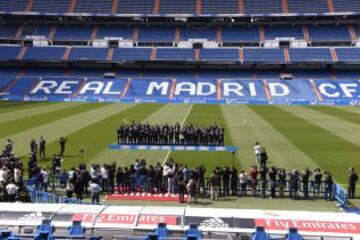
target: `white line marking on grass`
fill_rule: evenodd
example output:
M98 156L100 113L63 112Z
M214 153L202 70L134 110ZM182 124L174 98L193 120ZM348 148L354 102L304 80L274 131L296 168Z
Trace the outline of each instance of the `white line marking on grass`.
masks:
M191 104L189 108L187 113L186 113L185 117L182 122L180 126L182 128L184 126L187 119L188 118L193 107L193 104ZM163 161L162 166L164 166L167 161L169 156L170 156L171 150L169 150L166 155Z
M244 119L241 119L240 123L231 125L227 128L234 128L242 126L247 124L249 122L247 120L243 118Z

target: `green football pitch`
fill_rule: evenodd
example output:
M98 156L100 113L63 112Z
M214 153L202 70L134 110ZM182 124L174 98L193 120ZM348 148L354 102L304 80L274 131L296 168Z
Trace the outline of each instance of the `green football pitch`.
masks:
M116 142L116 129L120 123L133 120L154 123L173 123L177 122L181 124L189 122L204 125L214 122L226 128L226 145L234 145L240 148L235 157L235 166L240 169L248 169L254 162L253 146L257 140L266 148L269 154L270 165L288 169L321 168L332 173L337 183L346 184L347 180L347 171L350 166L354 166L360 173L360 107L351 106L341 107L319 106L278 106L225 105L171 104L130 104L108 103L48 103L0 102L0 148L4 147L6 139L11 138L14 142L15 154L27 160L30 150L30 139L44 136L48 143L46 153L49 159L42 161L43 165L50 165L50 158L53 153L58 153L59 149L58 138L64 136L68 138L63 166L67 168L77 165L83 161L87 163L108 163L115 162L119 165L128 165L133 163L136 158L145 158L148 164L161 163L172 157L177 162L191 167L205 165L209 171L216 166L232 166L232 153L208 152L195 152L139 151L114 151L108 149L108 145ZM84 158L81 157L80 149L85 149Z

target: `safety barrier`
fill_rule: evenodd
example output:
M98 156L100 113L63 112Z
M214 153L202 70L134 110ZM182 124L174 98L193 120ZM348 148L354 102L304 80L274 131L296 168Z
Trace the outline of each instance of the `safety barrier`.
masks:
M30 179L26 181L27 187L31 202L34 203L57 203L76 204L80 204L91 205L95 203L93 203L73 198L69 198L61 196L57 194L43 191L36 189L35 184L36 186L36 180L34 179Z

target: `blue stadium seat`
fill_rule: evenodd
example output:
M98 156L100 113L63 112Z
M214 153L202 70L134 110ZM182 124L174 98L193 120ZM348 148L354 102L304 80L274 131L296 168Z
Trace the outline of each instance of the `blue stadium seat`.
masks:
M321 13L328 12L327 0L315 0L317 1L309 0L300 0L302 1L296 0L288 0L288 9L289 13Z
M343 12L356 11L360 11L360 5L358 1L350 0L333 0L334 5L336 13L337 12Z
M337 56L339 61L348 62L360 62L360 48L356 48L350 47L348 48L336 48L336 50Z
M220 0L202 0L202 8L201 13L204 14L235 14L239 13L238 8L238 0L230 0L226 1Z
M289 51L291 62L332 62L332 59L330 51L328 48L298 48L300 49L294 48L290 48Z
M54 232L54 228L51 223L51 220L49 219L43 219L42 222L42 224L37 227L37 231L36 233L44 232L48 232L52 234Z
M24 59L27 60L44 60L42 61L51 60L61 60L63 57L65 50L65 48L63 47L29 47L24 56Z
M285 62L284 51L283 49L262 48L244 48L244 62L275 62L280 63Z
M195 57L195 50L192 48L186 49L188 48L157 48L157 60L170 60L177 61L175 60L184 61L193 61Z
M69 236L74 237L84 236L85 230L82 226L80 221L74 221L72 225L68 228L68 232Z
M260 40L259 31L259 27L223 27L222 30L222 36L223 42L257 42Z
M10 237L14 235L13 234L10 230L1 230L0 233L0 240L6 240Z
M51 27L50 26L38 25L34 31L33 31L32 35L35 36L42 36L46 38L47 39L50 33L51 29Z
M309 36L311 41L349 41L350 39L350 34L347 28L347 26L343 25L319 25L315 26L308 26Z
M34 0L33 4L32 9L33 12L52 13L56 13L63 14L67 12L68 12L71 0L51 0L51 4L50 5L48 0Z
M252 234L251 239L254 240L269 240L270 238L269 236L265 231L264 227L256 227L256 229L254 233Z
M53 240L53 233L55 229L52 225L50 219L44 219L41 225L37 227L37 230L34 236L34 240Z
M188 238L190 237L196 240L200 240L202 239L202 235L200 230L199 230L197 225L195 224L190 224L189 229L185 231L185 238L189 239Z
M152 14L154 9L154 0L119 0L118 9L117 8L117 13L126 14Z
M26 94L30 89L35 84L39 81L39 77L34 77L24 76L18 80L14 86L12 86L11 90L11 94L19 96L22 96Z
M74 11L74 12L87 13L94 13L107 14L111 14L112 8L113 0L100 0L102 1L96 0L80 0L82 1L77 1L76 7Z
M209 41L215 41L217 36L216 32L216 28L212 27L207 28L199 27L184 27L180 29L180 38L181 40L196 39L206 39Z
M14 75L8 74L10 75L0 73L0 92L2 92L7 89L5 89L15 77Z
M135 60L150 60L151 53L152 49L150 48L141 48L137 47L139 48L116 48L114 51L113 57L112 60L115 61Z
M212 49L208 48L210 49L201 49L200 54L200 60L203 61L239 61L239 49L237 48L216 48Z
M139 31L138 41L141 42L173 42L175 39L175 27L141 27Z
M134 31L134 27L114 26L100 26L97 33L96 39L102 39L111 37L114 38L121 38L125 40L132 40L133 35Z
M89 40L91 36L93 29L92 27L80 25L78 26L73 26L75 25L71 26L58 26L54 37L57 40Z
M18 27L18 25L12 24L7 24L5 25L0 25L0 38L15 38L15 35L17 31Z
M0 46L0 60L3 60L16 59L19 52L21 48L20 46L16 46L12 45L7 46L3 45L4 46Z
M18 11L22 12L25 11L28 1L26 0L1 0L0 3L0 11Z
M195 11L196 1L192 0L183 0L179 1L169 0L162 0L160 1L159 12L161 14L195 14Z
M268 26L264 27L265 34L265 38L266 40L270 40L278 38L289 38L300 39L304 39L303 31L301 26L296 26L283 25L279 26Z
M85 47L84 47L73 47L71 51L68 59L71 60L92 60L94 61L99 60L97 61L102 61L106 60L108 49L108 48Z
M167 227L165 223L159 223L157 228L155 229L154 233L161 239L168 238L170 236L169 229L168 231Z
M280 0L244 0L244 13L253 14L268 14L281 13L283 12Z
M301 240L304 238L297 232L299 231L295 228L290 228L288 234L286 234L285 239L288 240Z

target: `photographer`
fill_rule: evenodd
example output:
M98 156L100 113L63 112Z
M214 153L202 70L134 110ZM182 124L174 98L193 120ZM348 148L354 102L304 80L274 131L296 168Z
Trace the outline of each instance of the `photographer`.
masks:
M355 194L356 184L358 180L358 176L356 172L355 171L354 167L350 167L349 169L349 173L348 188L349 199L353 199L355 198Z
M248 177L245 171L243 170L242 170L239 175L240 189L240 196L244 197L245 196L246 196L247 187L248 181Z
M325 176L324 183L325 187L324 192L324 199L332 201L333 199L333 184L334 184L332 176L329 172L325 172L324 174Z
M298 199L299 181L300 180L298 171L294 169L293 171L289 173L289 194L290 198L296 200Z
M260 156L261 148L262 148L259 142L256 142L254 148L254 153L256 157L257 163L260 163Z
M231 171L231 195L233 196L237 196L238 192L237 193L238 187L238 172L236 168L234 166Z
M271 194L271 198L275 198L276 188L277 169L275 167L271 167L268 172L269 180L270 190Z
M221 180L220 177L214 169L213 173L210 178L210 196L211 200L217 200L218 198L218 191L220 184Z
M307 167L301 174L301 178L303 189L303 195L304 199L308 199L309 197L309 179L312 174L312 173Z
M60 150L60 156L63 157L64 157L65 147L67 140L66 138L62 137L61 136L59 140Z
M323 176L320 169L318 167L315 171L314 176L313 189L314 193L313 197L315 198L319 198L320 193L320 189L322 181L322 176Z
M254 196L254 198L257 194L257 176L259 172L258 171L256 166L252 166L250 170L250 176L251 184L252 196Z
M262 166L260 169L259 173L260 177L261 196L261 198L266 198L266 178L268 170L265 166Z
M285 196L284 191L285 193L286 181L286 170L284 169L279 169L278 174L278 184L279 194L280 198L284 198Z
M268 159L268 155L265 149L266 148L261 148L260 153L260 168L264 166L266 168L267 161Z

